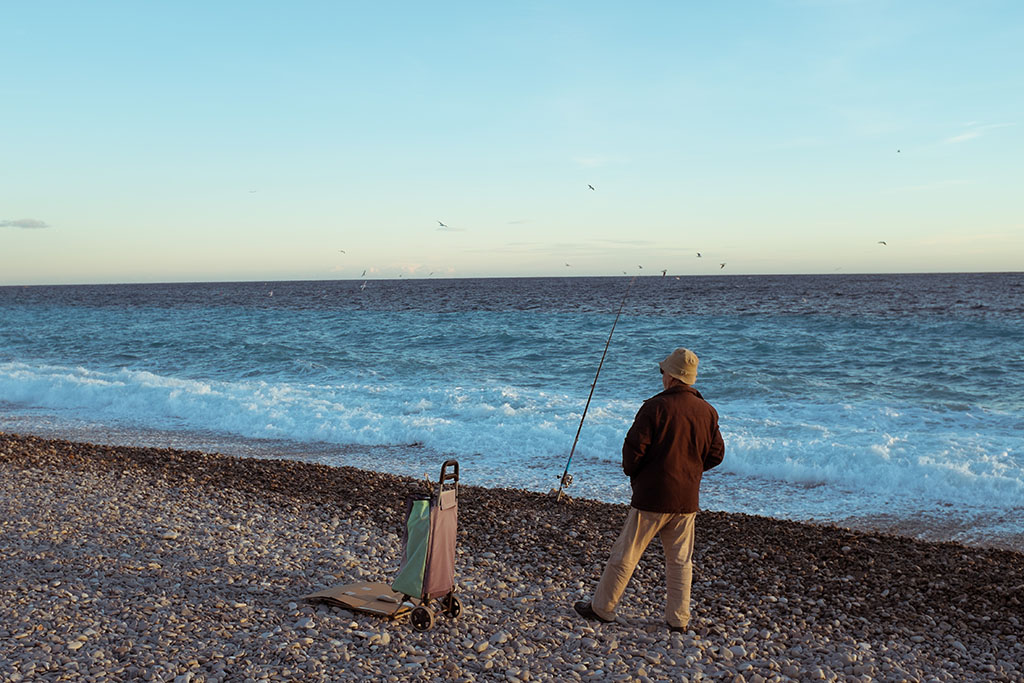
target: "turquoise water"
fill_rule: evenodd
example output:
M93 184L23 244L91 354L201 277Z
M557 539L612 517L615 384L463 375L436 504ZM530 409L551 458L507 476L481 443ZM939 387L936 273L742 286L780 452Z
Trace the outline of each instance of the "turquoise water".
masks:
M464 483L549 490L562 472L616 311L631 282L624 278L589 278L368 281L245 283L0 288L0 429L101 441L199 448L261 456L292 457L420 476L451 456L461 461ZM1024 428L1024 274L963 274L943 275L639 278L630 288L573 458L573 495L625 502L629 487L618 466L622 437L641 401L661 389L656 363L677 345L690 346L701 358L698 388L720 411L727 460L706 477L702 505L709 508L886 529L928 537L1024 548L1024 458L1021 447Z

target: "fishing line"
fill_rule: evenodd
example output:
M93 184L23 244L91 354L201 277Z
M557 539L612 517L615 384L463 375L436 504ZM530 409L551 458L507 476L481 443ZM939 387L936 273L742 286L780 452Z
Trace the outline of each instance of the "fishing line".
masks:
M563 490L571 484L572 478L568 472L588 410L611 340L622 310L631 288L638 276L634 275L628 285L617 312L602 354L581 418L563 473L557 493L556 500L562 500Z

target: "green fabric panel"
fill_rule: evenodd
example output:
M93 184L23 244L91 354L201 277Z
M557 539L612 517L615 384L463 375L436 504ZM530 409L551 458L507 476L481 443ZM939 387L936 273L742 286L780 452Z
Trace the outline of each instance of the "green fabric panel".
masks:
M429 543L430 523L430 504L428 500L414 500L411 504L406 530L406 539L403 562L398 575L392 585L392 589L409 596L422 597L423 581Z

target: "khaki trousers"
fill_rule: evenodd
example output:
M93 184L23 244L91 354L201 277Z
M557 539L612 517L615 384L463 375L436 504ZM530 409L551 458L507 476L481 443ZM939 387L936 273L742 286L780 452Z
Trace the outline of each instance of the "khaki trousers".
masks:
M593 610L604 619L614 619L616 608L641 556L656 534L660 536L664 551L666 566L667 600L665 614L666 621L672 626L687 626L690 618L690 601L695 522L696 513L656 513L631 508L618 538L611 549L611 554L591 601Z

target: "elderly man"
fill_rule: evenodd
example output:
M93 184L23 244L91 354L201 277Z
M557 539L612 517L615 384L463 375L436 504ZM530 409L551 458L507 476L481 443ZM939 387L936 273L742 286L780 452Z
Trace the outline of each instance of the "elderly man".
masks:
M699 488L703 472L721 464L724 453L724 444L719 429L717 412L692 385L696 382L698 357L689 349L677 348L659 364L664 391L644 402L625 438L622 453L623 472L631 478L632 496L630 510L591 601L574 603L575 610L585 618L606 622L614 620L616 608L642 554L656 534L660 536L666 561L667 600L665 618L671 631L686 631L689 622L695 516L699 508Z

